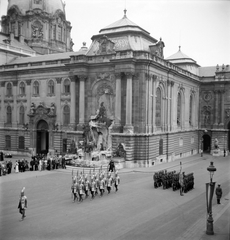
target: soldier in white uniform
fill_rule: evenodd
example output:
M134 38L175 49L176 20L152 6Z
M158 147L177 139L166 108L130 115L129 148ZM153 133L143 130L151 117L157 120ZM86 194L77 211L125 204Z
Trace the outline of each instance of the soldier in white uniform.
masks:
M107 189L109 195L111 190L112 184L112 178L110 172L108 175L107 184Z
M94 177L92 177L91 180L91 191L92 199L94 199L95 195L95 189L96 185Z
M20 215L21 213L22 215L22 220L26 217L25 213L27 206L27 198L24 193L25 189L25 188L24 186L21 192L21 195L19 201L18 207Z

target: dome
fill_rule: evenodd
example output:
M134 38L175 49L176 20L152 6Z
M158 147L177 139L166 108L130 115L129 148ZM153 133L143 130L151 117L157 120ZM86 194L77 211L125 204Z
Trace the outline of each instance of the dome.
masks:
M196 75L199 75L199 71L198 67L200 67L196 62L195 60L194 60L190 57L185 54L181 51L181 47L179 45L179 51L167 58L165 59L172 63L192 73Z
M179 49L178 52L172 55L167 58L166 59L174 63L186 63L184 62L188 63L188 62L192 63L196 63L193 59L188 56L181 51L181 47L179 45Z
M14 6L18 6L17 7L23 15L29 10L35 9L39 9L43 10L48 13L53 15L58 10L63 12L64 14L64 5L62 1L63 0L9 0L8 7L7 11L8 10L12 7Z
M141 31L146 34L149 35L149 32L148 32L142 28L137 25L127 18L126 13L127 10L125 8L123 18L111 24L100 30L101 35L102 34L106 34L118 32L130 30L133 31Z

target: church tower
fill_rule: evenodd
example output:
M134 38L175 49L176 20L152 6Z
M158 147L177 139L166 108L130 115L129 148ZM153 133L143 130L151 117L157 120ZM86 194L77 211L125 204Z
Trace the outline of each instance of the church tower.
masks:
M36 54L42 54L59 53L72 51L73 43L71 37L71 26L70 22L66 20L65 8L65 4L60 0L9 0L8 2L7 15L2 17L2 29L3 33L8 34L17 38L21 42L25 41L28 45L30 47L38 53Z

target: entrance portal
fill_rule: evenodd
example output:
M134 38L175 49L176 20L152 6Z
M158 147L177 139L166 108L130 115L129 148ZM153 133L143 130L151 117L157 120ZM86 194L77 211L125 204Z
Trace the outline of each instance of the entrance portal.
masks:
M47 154L49 150L49 128L47 122L43 120L40 120L37 125L37 154Z
M203 151L209 153L210 153L211 149L211 137L209 135L205 134L204 136L203 134Z

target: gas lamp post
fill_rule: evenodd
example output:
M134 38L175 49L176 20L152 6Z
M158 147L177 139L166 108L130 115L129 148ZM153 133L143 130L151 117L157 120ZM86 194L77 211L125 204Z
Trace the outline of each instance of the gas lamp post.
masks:
M214 171L215 173L216 169L213 164L213 162L210 162L210 166L206 169L209 171L210 175L210 183L206 183L206 193L207 211L208 215L207 222L206 234L209 235L214 235L213 226L212 208L212 200L214 192L215 186L215 182L211 181L213 180Z

